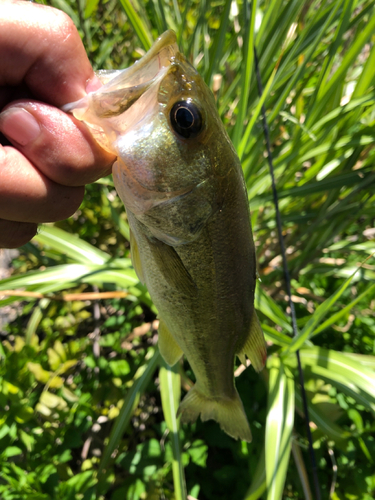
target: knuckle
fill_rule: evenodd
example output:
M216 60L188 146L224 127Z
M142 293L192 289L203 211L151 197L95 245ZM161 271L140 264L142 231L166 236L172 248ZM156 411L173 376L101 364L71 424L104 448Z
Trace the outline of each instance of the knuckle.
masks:
M59 41L61 43L70 42L74 44L77 43L77 39L81 40L78 33L73 21L66 13L62 11L57 9L53 9L53 14L55 18L53 23L49 23L50 29Z
M77 31L72 19L64 12L60 10L56 10L55 13L60 30L62 33L66 33L67 35L71 35L72 33L76 33Z

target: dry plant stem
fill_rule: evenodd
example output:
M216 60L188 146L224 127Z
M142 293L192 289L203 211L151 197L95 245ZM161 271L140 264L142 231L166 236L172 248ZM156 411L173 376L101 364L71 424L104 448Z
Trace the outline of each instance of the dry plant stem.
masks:
M95 324L94 331L90 334L90 338L92 338L93 342L93 353L96 358L99 358L100 354L100 346L99 342L100 334L100 328L99 324L100 316L100 308L98 300L96 299L93 304L93 310L94 326ZM95 286L93 286L94 293L98 294L99 292L98 288Z
M330 456L332 462L332 466L333 474L332 481L330 489L330 498L332 498L332 496L335 490L337 477L337 462L336 462L334 453L332 448L328 447L328 452Z

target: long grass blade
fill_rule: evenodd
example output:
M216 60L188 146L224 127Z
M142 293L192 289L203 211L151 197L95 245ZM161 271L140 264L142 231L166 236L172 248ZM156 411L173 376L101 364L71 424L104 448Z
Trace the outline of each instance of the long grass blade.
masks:
M309 414L311 421L315 423L318 429L324 433L339 446L343 446L344 442L351 436L350 432L346 431L341 427L333 422L324 414L313 404L309 400L308 404ZM303 413L303 405L302 398L299 392L296 390L296 407Z
M342 295L351 283L352 279L362 266L359 266L354 272L343 284L340 288L318 307L312 316L303 329L296 337L294 337L292 342L283 355L287 356L291 353L296 351L301 348L305 341L312 337L315 330L318 325L325 316L330 312L332 307Z
M300 352L301 363L304 370L311 376L325 380L345 394L351 397L375 415L375 374L367 362L363 362L361 358L354 358L351 356L331 350L315 347L304 347ZM296 360L292 355L285 359L284 363L295 369L297 365ZM374 362L375 356L364 356L369 359L369 363Z
M131 1L132 0L119 0L129 20L143 47L145 51L149 50L152 44L153 38L144 20L148 17L144 14L141 16L138 14Z
M269 379L268 410L265 441L266 443L266 468L267 500L281 500L290 456L292 433L294 422L294 400L295 398L294 381L288 369L281 363L279 358L273 357L269 358L270 375Z
M267 487L266 480L266 473L265 452L265 448L263 447L260 455L258 460L258 464L256 468L255 472L252 478L252 482L243 500L257 500L261 498Z
M103 265L110 259L110 255L98 249L92 245L77 237L57 227L42 225L36 237L34 237L34 241L48 246L61 253L66 255L78 263Z
M232 138L233 144L238 153L241 159L242 153L239 147L243 142L247 143L250 132L250 130L247 136L243 138L244 121L246 117L248 104L250 85L253 71L254 61L254 49L255 27L255 23L257 8L257 1L252 1L250 7L247 2L243 2L244 17L245 23L243 41L243 60L241 68L241 83L240 100L238 106L238 110L235 127ZM256 119L255 116L256 112L254 112L252 119L253 123ZM262 95L260 100L265 99ZM249 8L251 8L251 13L249 12Z
M217 70L218 65L221 58L229 21L229 15L232 2L231 0L226 0L224 5L224 9L222 14L220 23L220 27L215 36L210 53L210 63L206 78L206 81L209 86L211 86L213 77Z
M186 487L184 471L182 460L182 452L179 431L179 420L176 416L180 400L181 392L181 382L177 364L172 367L168 366L163 360L159 372L160 388L162 405L165 421L170 432L172 447L173 458L172 467L175 495L177 500L186 500Z

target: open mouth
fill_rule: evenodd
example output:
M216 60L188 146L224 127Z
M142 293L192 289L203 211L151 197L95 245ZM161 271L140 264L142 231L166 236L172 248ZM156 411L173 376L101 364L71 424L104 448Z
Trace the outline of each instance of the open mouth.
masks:
M175 33L170 29L159 37L147 53L133 65L125 70L111 71L98 71L98 77L103 83L102 87L79 100L61 107L63 111L72 113L77 119L85 122L89 127L94 137L104 149L117 154L115 143L117 138L131 130L141 122L145 116L146 112L150 114L155 107L157 93L155 91L173 63L178 50ZM137 106L132 107L135 102Z
M66 105L61 109L66 112L73 112L75 117L88 123L95 123L96 120L90 120L90 115L94 114L98 118L108 118L118 116L126 111L153 85L163 78L178 51L175 32L168 30L159 37L147 53L133 65L125 70L111 71L100 71L96 74L104 84L101 88L82 99Z

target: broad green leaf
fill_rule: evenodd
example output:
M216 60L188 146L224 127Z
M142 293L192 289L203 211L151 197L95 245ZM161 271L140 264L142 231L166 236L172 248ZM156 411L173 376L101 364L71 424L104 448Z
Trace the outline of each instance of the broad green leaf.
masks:
M291 337L288 336L279 332L265 323L262 323L261 325L265 335L266 340L271 342L282 347L286 347L289 346L292 341Z

